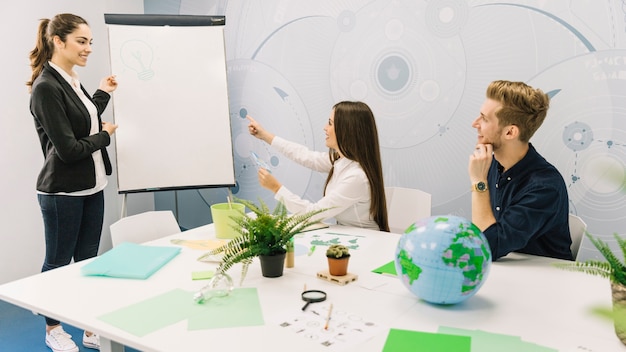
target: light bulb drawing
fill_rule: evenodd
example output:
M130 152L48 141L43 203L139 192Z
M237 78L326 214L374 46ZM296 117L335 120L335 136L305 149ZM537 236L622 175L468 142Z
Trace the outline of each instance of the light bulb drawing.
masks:
M121 48L120 53L121 58L124 65L136 72L139 79L144 81L149 80L154 76L154 72L151 67L153 59L153 49L146 43L139 40L129 40L124 43Z

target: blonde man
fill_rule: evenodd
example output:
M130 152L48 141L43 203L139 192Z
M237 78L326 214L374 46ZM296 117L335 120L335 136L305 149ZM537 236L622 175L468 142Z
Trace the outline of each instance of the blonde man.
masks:
M480 110L480 114L472 123L478 134L475 150L470 156L468 169L472 190L472 221L485 235L488 239L494 260L514 251L543 256L572 260L571 241L568 225L569 202L566 185L559 171L538 153L529 140L545 119L549 105L549 97L539 89L535 89L522 82L494 81L487 88L486 99Z

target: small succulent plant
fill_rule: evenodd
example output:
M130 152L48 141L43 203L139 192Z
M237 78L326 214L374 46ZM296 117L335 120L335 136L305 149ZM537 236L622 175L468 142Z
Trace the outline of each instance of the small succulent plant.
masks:
M326 256L330 258L337 258L337 259L341 258L350 257L349 248L344 245L336 244L332 244L334 245L329 246L326 252Z

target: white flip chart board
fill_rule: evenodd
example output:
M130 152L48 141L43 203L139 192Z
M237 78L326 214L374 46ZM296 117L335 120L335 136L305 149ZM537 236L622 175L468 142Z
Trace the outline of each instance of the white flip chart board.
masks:
M119 126L115 134L118 193L125 193L196 188L221 187L233 187L235 183L227 83L224 38L225 16L122 15L118 14L105 14L105 21L108 27L111 71L117 77L118 87L113 94L113 111L115 123Z

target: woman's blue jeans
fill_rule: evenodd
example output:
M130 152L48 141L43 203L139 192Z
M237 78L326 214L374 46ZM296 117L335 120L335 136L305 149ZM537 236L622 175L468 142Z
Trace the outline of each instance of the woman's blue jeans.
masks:
M72 259L76 262L97 256L103 226L104 206L104 199L103 191L87 196L74 196L38 194L38 198L44 221L46 251L42 272L54 269L69 264ZM46 317L46 324L50 326L59 324L59 321ZM64 290L70 288L62 287L51 287L50 290Z

